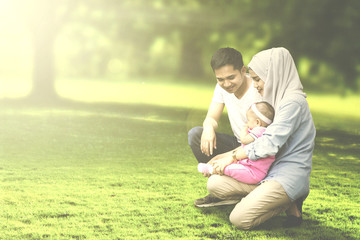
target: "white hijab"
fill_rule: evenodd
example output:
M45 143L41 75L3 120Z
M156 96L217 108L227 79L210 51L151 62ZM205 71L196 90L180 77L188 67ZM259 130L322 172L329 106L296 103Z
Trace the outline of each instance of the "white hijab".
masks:
M279 106L280 101L287 96L294 94L300 94L306 97L306 95L303 91L303 87L300 80L295 64L291 55L287 49L281 47L279 48L274 48L262 51L255 55L252 59L248 65L265 83L264 88L263 100L269 102L277 110Z

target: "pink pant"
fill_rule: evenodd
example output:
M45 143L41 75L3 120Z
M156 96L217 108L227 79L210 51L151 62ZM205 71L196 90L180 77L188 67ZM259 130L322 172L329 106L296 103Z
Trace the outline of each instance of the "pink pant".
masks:
M227 166L224 170L224 174L233 178L241 182L248 184L256 184L262 180L266 175L267 174L257 169L250 166L245 166L239 163L235 163Z

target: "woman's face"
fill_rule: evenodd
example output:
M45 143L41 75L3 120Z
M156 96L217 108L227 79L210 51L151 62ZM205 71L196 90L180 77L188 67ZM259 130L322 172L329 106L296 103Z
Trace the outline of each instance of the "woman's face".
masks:
M249 69L249 73L251 77L254 81L254 88L256 88L261 96L263 96L264 91L264 87L265 83L264 82L253 70Z

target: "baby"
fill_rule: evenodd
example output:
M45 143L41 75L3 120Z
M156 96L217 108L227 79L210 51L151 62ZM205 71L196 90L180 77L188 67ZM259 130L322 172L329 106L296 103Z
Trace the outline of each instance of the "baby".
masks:
M247 123L244 127L241 132L240 140L243 146L252 142L256 139L262 136L265 131L267 126L271 124L274 118L275 112L273 107L269 103L265 102L257 102L252 105L249 109L246 114L247 118ZM262 180L266 176L269 169L271 165L275 160L275 156L268 156L270 157L258 159L257 161L253 161L249 159L244 159L240 160L236 163L231 164L225 167L224 174L233 178L241 182L248 184L256 184ZM212 174L213 167L209 164L199 163L198 168L199 172L204 173L208 173Z

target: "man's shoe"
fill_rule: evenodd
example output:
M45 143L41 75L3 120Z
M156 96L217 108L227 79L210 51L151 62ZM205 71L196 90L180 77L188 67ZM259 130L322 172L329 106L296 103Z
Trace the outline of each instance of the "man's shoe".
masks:
M230 205L238 204L239 200L224 200L214 197L210 194L206 196L206 197L195 200L194 203L195 206L200 208L213 207L215 206Z
M301 215L300 217L297 217L292 215L288 216L286 222L284 222L283 227L288 228L296 227L300 226L303 221L302 217L302 210L303 202L303 198L300 198L295 201L296 206Z
M283 223L283 227L285 228L289 228L296 227L300 226L303 220L302 221L302 216L300 217L292 216L288 216L286 222Z

